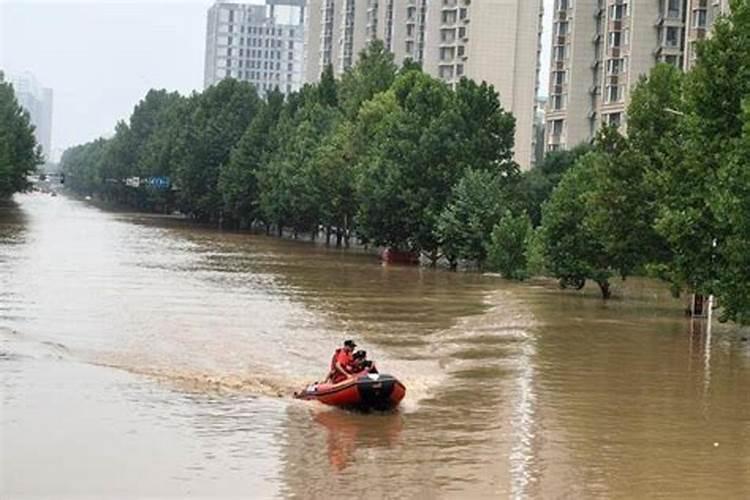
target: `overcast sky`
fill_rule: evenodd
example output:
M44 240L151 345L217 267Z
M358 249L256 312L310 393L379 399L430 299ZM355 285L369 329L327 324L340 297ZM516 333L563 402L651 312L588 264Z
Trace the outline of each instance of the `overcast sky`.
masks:
M41 84L54 90L52 149L62 149L111 133L117 120L127 118L133 107L150 88L165 88L183 93L202 89L205 35L206 11L214 0L137 0L123 1L97 0L72 2L68 0L0 0L0 68L11 74L31 71ZM542 88L545 88L549 51L545 48L542 64ZM545 30L549 25L552 0L545 0ZM549 37L545 34L544 41L547 46Z

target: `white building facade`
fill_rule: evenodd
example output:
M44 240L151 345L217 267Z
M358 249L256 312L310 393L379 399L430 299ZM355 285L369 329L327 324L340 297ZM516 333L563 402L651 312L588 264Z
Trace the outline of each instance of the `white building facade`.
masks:
M627 111L631 91L642 75L647 75L657 63L667 63L679 68L689 69L695 61L695 42L709 36L711 24L718 15L729 11L729 0L555 0L553 11L552 44L548 102L546 112L546 130L545 147L547 151L571 148L581 143L590 142L602 125L614 125L627 132Z
M209 9L207 18L204 86L208 87L225 78L233 78L252 83L261 95L275 88L286 94L299 90L304 82L304 30L305 0L266 0L266 5L261 5L218 1Z
M53 90L42 86L31 72L26 72L18 75L5 75L13 86L16 98L19 103L29 114L31 122L35 128L34 134L37 142L42 148L45 159L50 160L52 151L51 146L53 104Z
M306 82L316 82L326 65L331 64L338 75L356 63L358 53L372 40L380 39L399 64L408 59L421 64L425 71L449 84L454 84L464 77L492 84L499 93L502 106L516 116L515 159L524 170L533 166L535 141L534 126L538 85L542 24L542 0L309 0L305 47Z

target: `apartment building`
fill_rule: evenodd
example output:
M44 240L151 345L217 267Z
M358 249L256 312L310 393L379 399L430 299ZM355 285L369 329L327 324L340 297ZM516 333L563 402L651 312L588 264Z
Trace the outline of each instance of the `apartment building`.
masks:
M29 72L24 72L20 74L6 76L13 86L15 96L20 106L28 112L31 122L35 128L34 133L36 141L41 147L46 160L50 160L52 153L51 145L53 100L53 90L42 86L33 74ZM0 83L5 78L0 77Z
M428 0L308 0L308 16L306 24L305 61L305 77L307 82L313 82L318 80L323 69L330 63L338 75L355 64L358 53L363 50L368 42L375 39L382 40L386 48L394 54L397 62L401 63L407 58L421 63L423 59L425 19Z
M565 149L592 140L601 125L627 126L626 113L631 90L641 75L647 74L656 63L663 62L679 68L688 68L693 64L695 42L706 37L716 16L729 10L729 0L554 0L552 46L549 88L549 99L546 112L546 151Z
M648 73L657 62L665 62L682 68L684 63L685 0L554 0L549 94L546 115L546 151L569 148L592 139L602 124L626 127L626 110L631 89L642 75Z
M219 0L208 11L207 19L204 86L208 87L225 78L230 78L251 82L261 95L275 88L287 94L301 88L304 78L304 32L305 0L266 0L265 5L236 3Z
M711 27L716 18L720 15L729 13L729 0L687 0L686 21L687 27L686 31L685 60L685 69L688 70L695 63L695 43L710 36Z
M397 63L410 59L421 64L426 72L452 85L464 77L493 84L499 94L504 108L514 114L517 121L515 157L522 169L530 168L533 163L535 142L534 125L541 45L542 15L542 0L309 0L306 28L305 68L306 82L316 82L327 64L332 64L338 75L356 63L357 56L369 41L379 38L394 55Z

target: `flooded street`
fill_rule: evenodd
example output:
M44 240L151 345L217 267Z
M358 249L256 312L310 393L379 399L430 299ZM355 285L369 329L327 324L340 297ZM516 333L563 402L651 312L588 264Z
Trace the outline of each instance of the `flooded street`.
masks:
M735 334L716 332L708 339L700 324L691 326L663 285L630 279L622 298L605 304L594 294L562 293L552 285L512 284L494 277L382 265L370 254L330 250L304 242L216 231L154 216L112 213L63 197L29 193L0 208L0 498L121 498L164 497L237 498L327 498L335 488L369 498L750 498L750 343ZM399 413L359 415L291 399L290 394L307 382L324 378L332 350L349 336L356 339L383 371L401 378L408 391Z

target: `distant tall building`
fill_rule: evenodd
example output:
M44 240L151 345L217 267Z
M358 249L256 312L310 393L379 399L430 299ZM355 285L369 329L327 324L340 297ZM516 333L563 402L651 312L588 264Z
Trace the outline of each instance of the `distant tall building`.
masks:
M600 127L607 124L627 128L626 112L631 90L641 76L646 74L659 62L671 64L679 68L688 68L693 64L695 42L706 37L711 24L719 13L729 11L728 0L554 0L552 46L548 102L546 112L546 151L575 147L579 143L591 141Z
M535 107L538 84L542 10L542 0L309 0L305 47L306 81L311 82L318 80L323 69L330 63L338 75L355 64L359 52L372 40L381 39L399 63L407 59L420 63L426 72L453 85L463 76L492 84L500 94L502 106L516 116L515 160L525 169L533 165Z
M51 143L53 100L53 90L41 86L32 73L26 72L19 75L8 76L8 80L12 83L17 101L29 114L31 122L35 127L35 137L38 144L42 146L42 150L46 159L50 159L51 151Z
M728 14L730 10L729 0L687 0L687 18L685 66L686 70L691 68L695 61L695 43L709 36L711 27L718 16L722 14Z
M305 0L266 0L265 5L236 3L219 0L208 11L207 19L204 86L208 87L227 77L250 82L262 94L277 87L285 94L298 90L303 82L304 32Z

